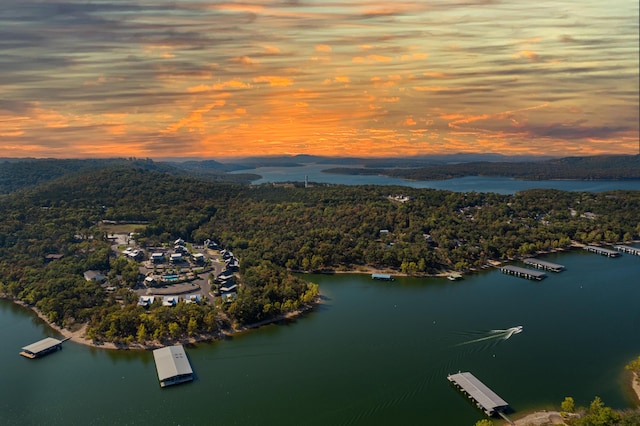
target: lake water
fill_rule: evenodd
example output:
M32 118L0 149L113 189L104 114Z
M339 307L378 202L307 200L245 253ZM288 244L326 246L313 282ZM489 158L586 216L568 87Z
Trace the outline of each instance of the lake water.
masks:
M614 190L640 190L640 180L632 181L573 181L553 180L531 181L519 180L508 178L477 177L468 177L444 180L426 181L411 181L384 176L344 175L323 173L324 170L334 167L344 167L339 165L315 164L307 164L296 167L267 167L238 171L234 173L253 173L263 177L251 183L258 184L274 182L304 182L306 176L310 182L351 185L396 185L417 188L427 188L447 190L458 192L491 192L503 194L512 194L518 191L536 188L545 188L572 191L599 192Z
M223 341L185 347L197 378L194 382L164 389L159 387L151 351L108 351L65 342L62 350L35 361L17 355L21 347L55 333L28 310L0 299L0 423L4 425L198 425L375 425L406 424L471 425L484 416L446 381L447 373L470 371L508 402L517 413L559 405L565 396L572 395L580 405L586 405L597 395L613 408L628 408L633 403L623 366L640 354L640 312L637 303L640 297L640 257L626 254L615 260L579 250L566 253L545 255L543 259L565 265L568 270L536 282L510 276L493 269L453 282L440 278L399 278L392 282L373 281L366 275L316 275L304 277L319 283L324 302L315 310L289 323L263 327ZM490 331L523 325L523 331L505 340L505 335Z

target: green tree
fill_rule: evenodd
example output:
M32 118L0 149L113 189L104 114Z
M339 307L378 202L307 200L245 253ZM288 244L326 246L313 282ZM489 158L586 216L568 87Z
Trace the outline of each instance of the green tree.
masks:
M189 336L192 336L196 334L198 329L198 324L197 320L193 317L191 317L188 322L187 328L187 332Z
M633 372L637 374L640 374L640 356L638 356L638 358L632 361L624 367L626 369Z
M475 426L493 426L494 424L491 420L487 419L483 419L478 421L475 423Z
M572 413L575 411L575 403L573 398L571 397L565 397L564 401L561 404L561 409L563 412Z
M181 332L180 325L176 322L170 322L168 328L170 337L175 339L179 337Z
M145 342L147 339L147 330L144 324L142 323L141 323L138 328L136 335L137 341L140 342Z

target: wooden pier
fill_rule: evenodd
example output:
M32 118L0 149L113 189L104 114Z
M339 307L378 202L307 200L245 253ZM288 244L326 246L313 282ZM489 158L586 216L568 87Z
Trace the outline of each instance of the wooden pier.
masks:
M538 271L511 265L507 265L501 268L501 272L507 274L532 280L536 280L540 281L548 276L543 272Z
M27 346L23 347L19 355L32 359L36 358L41 357L62 348L61 344L71 338L67 338L60 340L54 338L48 337L32 344Z
M531 266L536 268L550 271L555 272L560 272L565 269L564 265L557 264L533 258L528 258L523 260L526 265Z
M613 248L621 252L627 253L635 255L640 256L640 248L633 247L625 245L617 245Z
M472 374L469 372L458 372L460 373L447 375L447 379L466 396L480 409L488 416L492 416L495 414L500 414L509 407L508 403L500 397Z
M610 257L618 257L622 255L617 251L596 246L594 246L588 245L584 247L585 250L605 256Z

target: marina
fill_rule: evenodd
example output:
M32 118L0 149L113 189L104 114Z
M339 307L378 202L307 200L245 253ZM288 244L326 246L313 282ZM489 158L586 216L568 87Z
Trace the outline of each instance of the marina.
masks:
M57 350L61 349L61 344L68 339L59 340L51 337L47 337L30 345L23 347L19 355L32 359L36 358L41 357Z
M519 277L528 279L541 281L542 279L546 278L547 275L543 272L538 271L511 265L506 265L500 269L502 273Z
M617 245L613 248L621 252L627 253L635 255L640 256L640 248L624 245Z
M610 257L618 257L622 255L618 252L618 251L605 248L596 246L588 245L583 248L586 250L593 253L599 254L603 256Z
M164 387L186 382L193 380L193 371L189 361L182 345L175 345L154 350L153 353L160 386Z
M471 372L462 372L456 374L448 375L447 379L459 390L465 395L480 409L488 416L492 416L505 410L509 407L509 404L478 379Z
M554 272L561 272L566 268L562 265L533 258L527 258L522 261L527 265L537 268Z

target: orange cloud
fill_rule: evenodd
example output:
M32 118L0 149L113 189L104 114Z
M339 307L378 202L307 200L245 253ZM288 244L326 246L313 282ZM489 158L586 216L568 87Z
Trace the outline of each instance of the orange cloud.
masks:
M201 117L216 107L220 107L225 105L227 101L221 100L217 100L202 107L198 108L193 111L186 117L167 127L166 132L173 133L186 127L189 132L197 131L203 132L206 126Z
M318 52L322 52L327 53L332 51L332 47L328 45L324 44L320 44L315 46L315 50Z
M242 65L249 66L256 64L256 62L248 56L241 56L232 59L232 62L238 63Z
M451 88L444 86L414 86L413 89L417 91L424 92L439 92L444 91L451 90Z
M403 61L414 60L423 60L427 58L429 56L425 53L415 53L411 54L405 54L401 56L401 60Z
M523 50L516 54L512 56L517 59L524 58L528 59L533 62L538 62L540 59L538 55L534 52L529 50Z
M252 86L239 80L231 80L222 83L218 83L211 85L206 85L202 84L197 86L190 87L186 90L190 93L194 93L210 91L215 90L238 89L246 89Z
M261 76L253 78L253 82L258 83L269 83L269 85L273 87L278 86L288 86L293 84L293 80L285 77L273 76Z
M393 60L391 57L383 55L368 55L365 57L360 57L362 56L355 57L351 60L355 63L385 62L389 62Z
M444 78L448 75L442 72L427 72L423 73L423 75L428 77L435 78Z

